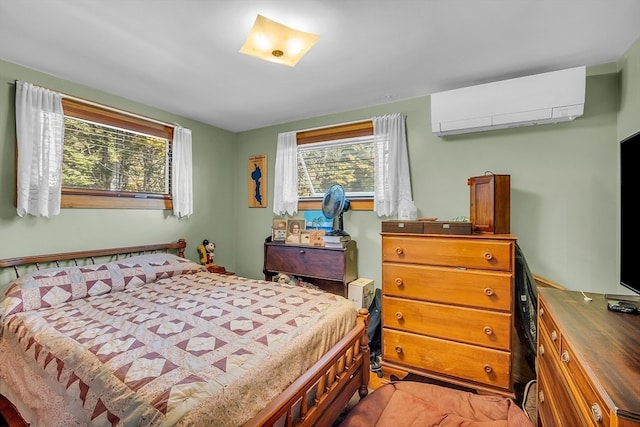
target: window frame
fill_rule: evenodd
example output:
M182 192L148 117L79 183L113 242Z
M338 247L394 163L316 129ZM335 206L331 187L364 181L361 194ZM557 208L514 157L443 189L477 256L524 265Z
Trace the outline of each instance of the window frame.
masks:
M172 150L174 127L154 120L113 108L108 107L75 98L63 97L62 103L64 115L75 118L94 122L145 134L167 139ZM169 210L173 209L171 194L160 194L133 192L121 192L105 190L62 187L61 202L61 208L144 209Z
M364 136L373 136L373 122L370 120L363 121L304 131L296 132L296 139L297 145L301 145ZM350 210L373 210L373 196L354 199L350 199ZM298 210L322 210L322 198L313 198L313 199L298 200Z

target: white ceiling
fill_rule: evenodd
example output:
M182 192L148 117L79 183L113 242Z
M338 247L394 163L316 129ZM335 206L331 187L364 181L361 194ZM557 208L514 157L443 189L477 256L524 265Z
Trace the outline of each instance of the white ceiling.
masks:
M432 94L439 91L582 65L590 66L616 62L640 35L640 0L189 0L0 0L0 58L5 60L235 132ZM318 42L294 69L238 53L258 13L300 30L321 35Z

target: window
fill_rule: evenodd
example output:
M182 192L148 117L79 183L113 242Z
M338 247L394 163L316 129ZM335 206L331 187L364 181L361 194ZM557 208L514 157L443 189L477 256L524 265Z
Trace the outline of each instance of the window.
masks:
M65 118L65 132L62 175L62 207L104 208L171 209L171 146L173 138L173 127L124 112L75 99L63 98L63 107Z
M298 191L299 199L298 206L300 210L321 209L321 201L325 191L331 184L338 183L344 187L346 195L349 199L353 210L370 210L373 206L374 176L374 159L373 126L371 121L361 122L301 132L296 133L298 149Z

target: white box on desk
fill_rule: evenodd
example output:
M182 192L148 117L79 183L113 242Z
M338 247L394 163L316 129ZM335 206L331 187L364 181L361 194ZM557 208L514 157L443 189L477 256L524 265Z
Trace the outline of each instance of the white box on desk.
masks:
M369 309L375 295L374 281L366 278L359 278L349 283L348 288L348 299L355 305L356 309L364 308Z

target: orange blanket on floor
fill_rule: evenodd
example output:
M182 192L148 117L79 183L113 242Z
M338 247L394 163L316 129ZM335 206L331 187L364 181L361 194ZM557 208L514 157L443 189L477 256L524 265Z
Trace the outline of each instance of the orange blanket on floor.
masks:
M534 427L524 412L513 400L506 397L476 394L431 384L406 381L400 381L384 385L367 396L350 411L339 427L365 427L384 426L407 427L442 426L451 427L457 426L474 427Z

